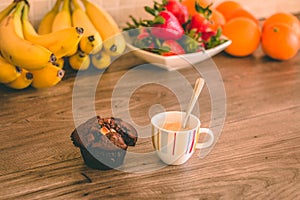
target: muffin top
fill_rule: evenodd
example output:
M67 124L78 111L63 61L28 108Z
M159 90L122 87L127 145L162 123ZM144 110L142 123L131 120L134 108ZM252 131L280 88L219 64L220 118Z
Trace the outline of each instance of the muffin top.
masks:
M137 132L133 126L119 118L112 118L114 117L106 118L101 118L99 115L88 120L84 123L79 126L72 132L71 137L74 145L81 148L98 148L104 150L114 150L120 148L126 150L128 146L135 146L137 139Z

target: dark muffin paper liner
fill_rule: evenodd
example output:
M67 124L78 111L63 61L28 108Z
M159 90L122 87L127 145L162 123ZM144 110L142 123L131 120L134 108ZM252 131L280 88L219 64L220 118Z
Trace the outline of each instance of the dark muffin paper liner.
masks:
M116 168L123 164L126 151L128 146L134 146L137 140L137 133L133 126L122 120L118 118L101 118L98 116L89 119L74 130L71 135L71 139L73 142L74 146L79 147L83 159L86 165L94 169L106 170ZM108 132L104 134L100 129L104 127Z
M79 148L84 161L86 165L94 169L106 170L116 168L122 165L126 154L126 150L119 149L119 150L112 151L112 150L107 151L94 149L90 152L89 150L83 148Z

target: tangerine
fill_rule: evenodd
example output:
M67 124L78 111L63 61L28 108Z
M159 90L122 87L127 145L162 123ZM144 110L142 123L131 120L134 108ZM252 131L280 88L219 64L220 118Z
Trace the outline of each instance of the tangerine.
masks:
M251 19L257 24L259 24L259 21L258 20L253 14L246 10L242 8L239 8L235 10L231 13L232 14L228 16L228 21L234 18L239 17L245 17Z
M222 2L215 7L215 9L222 13L226 20L227 21L229 20L230 14L231 16L233 12L237 9L239 9L243 7L238 3L234 1L224 1Z
M276 13L272 15L265 20L263 24L263 30L267 28L266 27L281 23L285 24L289 26L297 33L300 41L300 23L297 17L292 14L288 13L280 12L281 13ZM300 46L299 47L300 49Z
M300 43L299 40L297 33L289 26L285 24L276 24L265 27L265 28L262 34L262 48L265 53L270 57L277 60L286 60L290 59L296 55L298 51Z
M223 27L223 34L231 40L232 42L225 50L225 52L233 56L242 57L247 56L253 53L258 47L260 43L261 32L260 29L259 25L257 24L252 20L248 18L244 17L238 17L233 19L226 23Z
M212 30L216 30L220 27L223 27L224 26L226 22L225 18L222 14L222 13L214 9L212 9L212 13L210 19L210 23L211 21L210 27Z

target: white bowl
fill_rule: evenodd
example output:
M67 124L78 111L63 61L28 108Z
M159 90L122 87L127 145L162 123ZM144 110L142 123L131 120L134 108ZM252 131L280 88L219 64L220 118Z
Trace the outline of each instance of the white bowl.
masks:
M231 40L227 40L226 42L219 45L213 48L204 51L193 53L179 55L167 56L163 56L143 50L132 45L128 43L127 44L128 48L133 51L135 55L152 64L170 71L185 68L205 60L221 52L222 51L231 44Z

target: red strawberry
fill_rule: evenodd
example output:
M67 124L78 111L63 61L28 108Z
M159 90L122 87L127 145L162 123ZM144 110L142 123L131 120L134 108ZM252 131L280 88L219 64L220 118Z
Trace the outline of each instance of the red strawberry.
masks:
M133 41L133 44L138 47L142 49L154 48L154 43L153 39L150 34L147 30L146 28L142 27L138 30L141 32L137 35L136 40Z
M201 33L206 31L209 27L209 21L201 14L197 13L193 15L191 21L189 28L191 30L193 29L197 31L195 32L201 32Z
M167 40L162 43L162 49L167 50L168 50L168 51L161 53L161 55L166 56L176 55L185 54L185 50L183 49L179 43L173 40Z
M137 39L141 40L150 36L151 35L147 32L146 28L142 27L140 28L140 32L138 36L137 35Z
M195 29L197 33L202 32L200 33L208 31L207 29L208 29L211 23L209 20L211 16L212 12L210 8L211 5L210 5L206 7L205 8L200 6L200 5L196 0L195 4L195 8L197 12L197 13L193 15L191 21L189 29Z
M205 41L209 41L209 39L213 36L215 36L217 32L212 30L204 32L202 32L201 38Z
M188 11L186 6L182 4L177 0L166 0L163 5L163 7L164 7L174 15L178 20L180 24L183 24L187 22L189 16Z
M167 40L175 40L179 39L183 36L184 32L184 30L176 17L170 12L165 10L160 12L156 18L155 16L153 28L151 31L152 34L156 37L160 39Z

